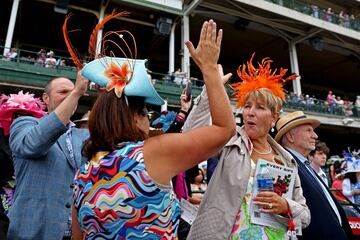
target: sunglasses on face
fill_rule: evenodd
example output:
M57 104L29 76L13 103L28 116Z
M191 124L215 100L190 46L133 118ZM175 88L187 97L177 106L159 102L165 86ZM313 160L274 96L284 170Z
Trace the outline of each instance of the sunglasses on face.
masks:
M149 120L151 116L150 115L148 110L147 109L143 109L143 110L139 112L139 116L140 115L143 117L148 117Z

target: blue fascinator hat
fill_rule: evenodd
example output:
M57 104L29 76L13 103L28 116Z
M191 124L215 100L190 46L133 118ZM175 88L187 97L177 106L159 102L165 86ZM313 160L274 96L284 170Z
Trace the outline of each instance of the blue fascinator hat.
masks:
M164 100L159 95L155 89L147 72L145 66L146 60L131 59L110 57L104 57L92 61L84 66L82 70L82 75L88 79L101 87L107 87L107 90L111 90L109 85L114 81L119 81L121 77L121 73L125 75L123 81L124 84L114 84L115 92L118 95L117 91L122 91L121 87L123 86L123 93L127 96L133 96L144 97L147 104L160 105L164 104ZM133 70L129 69L124 69L128 66L132 66Z
M137 53L136 41L133 35L128 30L110 31L104 34L100 44L102 49L101 54L97 54L97 47L99 47L97 41L98 32L106 23L112 19L120 17L126 17L129 13L113 11L113 12L96 25L90 37L88 50L89 58L94 60L85 65L77 52L73 47L68 36L68 29L67 25L70 18L71 14L66 17L63 26L63 33L65 42L72 59L78 70L82 70L81 72L84 77L109 91L115 90L116 96L120 98L124 93L127 96L131 96L144 97L147 104L160 105L164 104L164 100L159 96L155 89L147 72L145 65L145 60L140 60L136 59ZM120 55L125 58L119 58Z

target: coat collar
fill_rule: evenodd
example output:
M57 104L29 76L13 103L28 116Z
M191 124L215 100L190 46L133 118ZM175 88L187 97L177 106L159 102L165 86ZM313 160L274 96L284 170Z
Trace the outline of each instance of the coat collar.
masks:
M237 126L236 129L236 133L229 141L225 146L225 147L236 146L241 149L242 147L242 143L243 143L249 153L250 154L251 154L253 146L251 141L247 135L245 131L243 126ZM291 162L293 165L297 166L297 162L296 162L291 154L287 151L279 144L269 135L268 134L267 139L272 148L274 149L283 156L286 160Z
M241 143L244 142L244 143L247 148L247 150L250 150L252 148L252 144L248 137L247 136L246 132L244 131L244 127L242 126L236 126L236 133L228 142L225 146L227 146L226 147L235 145L236 146L241 147Z

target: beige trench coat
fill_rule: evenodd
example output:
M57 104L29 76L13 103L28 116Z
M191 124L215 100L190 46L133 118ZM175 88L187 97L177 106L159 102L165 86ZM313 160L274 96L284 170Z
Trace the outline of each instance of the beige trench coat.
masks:
M203 198L196 218L192 226L187 239L201 240L218 239L220 240L229 239L235 220L237 214L241 206L242 201L245 194L251 169L250 156L251 143L248 139L242 127L237 127L237 132L219 153L217 157L219 160L218 164ZM310 222L310 212L306 204L297 170L297 166L296 162L288 152L283 148L270 136L268 136L268 141L273 148L284 158L288 167L295 168L296 172L296 177L294 189L291 199L287 199L291 211L296 222L301 222L301 227L304 228L308 226ZM202 93L198 98L184 126L184 132L202 126L209 125L210 113L208 105L206 90L204 89ZM278 215L275 215L280 218L284 218Z

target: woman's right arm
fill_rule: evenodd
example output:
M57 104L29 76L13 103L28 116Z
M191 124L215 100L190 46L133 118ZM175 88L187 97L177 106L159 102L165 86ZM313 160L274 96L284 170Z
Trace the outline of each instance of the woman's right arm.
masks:
M212 126L195 129L186 133L178 134L167 134L151 138L145 141L143 152L146 166L149 173L158 183L167 184L170 180L172 176L193 166L206 159L216 152L232 137L235 132L235 123L230 102L222 82L221 77L218 71L217 63L219 55L222 36L222 31L220 30L218 36L216 30L216 25L212 20L205 22L201 31L199 43L196 50L190 41L186 44L194 61L202 71L207 90L212 121Z

